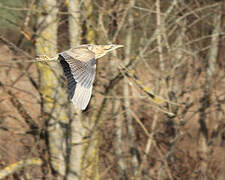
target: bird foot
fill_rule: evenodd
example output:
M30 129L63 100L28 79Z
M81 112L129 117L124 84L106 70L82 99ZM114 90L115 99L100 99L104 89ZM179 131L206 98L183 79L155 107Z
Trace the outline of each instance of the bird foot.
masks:
M47 61L52 60L46 55L40 55L35 59L38 61Z

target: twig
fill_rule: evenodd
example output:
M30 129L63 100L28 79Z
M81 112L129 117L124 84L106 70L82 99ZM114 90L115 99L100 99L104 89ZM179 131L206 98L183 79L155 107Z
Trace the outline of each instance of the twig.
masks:
M0 179L2 179L11 174L12 174L20 169L21 169L27 166L34 165L41 166L43 162L42 161L40 158L30 158L32 159L22 160L6 167L2 170L0 172Z

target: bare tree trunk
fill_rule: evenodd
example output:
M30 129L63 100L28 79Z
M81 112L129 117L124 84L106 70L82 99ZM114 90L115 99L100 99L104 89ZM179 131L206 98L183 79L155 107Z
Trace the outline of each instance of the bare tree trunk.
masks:
M212 34L216 34L217 35L213 36L212 35L211 46L209 53L208 60L206 67L206 77L205 81L204 94L202 98L201 99L201 106L199 110L200 114L199 120L200 128L199 130L200 134L199 142L200 144L199 149L199 153L202 160L200 165L201 177L202 180L207 179L207 171L210 148L208 145L209 137L209 131L208 122L210 118L207 114L207 110L209 109L211 105L213 86L214 79L216 71L215 71L217 55L218 55L218 45L219 41L220 25L220 16L216 15L214 17L214 30Z
M134 143L135 132L133 126L133 120L132 116L130 112L131 111L130 106L130 98L128 98L130 95L129 87L129 83L128 79L125 78L124 81L123 86L124 104L126 121L128 133L129 152L131 153L131 159L129 160L133 176L134 175L135 176L137 172L138 164L136 153L138 151ZM127 30L126 43L125 54L125 58L124 65L126 66L129 64L131 55L133 37L132 36L132 31L134 23L134 19L132 11L132 9L135 4L135 0L131 0L129 3L128 21L128 25L129 29ZM124 159L120 157L119 164L125 164ZM121 117L118 121L122 121ZM122 148L123 146L121 143L120 147ZM120 128L122 129L123 127L121 126ZM124 171L125 171L125 169L121 169ZM121 131L122 133L122 130L118 130ZM118 136L121 137L123 136Z
M84 135L84 128L82 125L82 116L81 111L72 107L71 109L72 119L70 123L70 146L69 161L68 168L69 166L68 173L68 179L74 180L78 179L82 179L82 171L81 167L82 163L83 148L82 143ZM69 31L70 47L75 47L79 45L80 43L81 37L81 33L80 12L80 1L76 0L69 0L68 6L69 18Z
M221 77L225 77L225 73L224 69L225 65L225 55L224 51L225 47L225 38L224 34L221 33L225 31L225 0L223 0L223 1L221 4L221 13L220 20L217 20L220 25L220 32L221 34L219 38L218 49L217 66L215 66L216 70L217 78L215 79L219 79ZM216 110L216 124L213 130L212 135L212 142L213 142L212 146L217 143L214 141L218 140L221 147L224 143L224 139L220 137L224 137L224 128L223 130L224 124L224 111L225 107L224 103L222 103L218 102ZM224 180L225 174L225 162L223 158L223 162L221 164L221 170L219 173L218 180ZM219 77L218 74L218 70L220 70L219 73Z
M86 43L94 44L95 42L95 38L96 36L94 28L95 20L93 10L94 10L94 6L92 1L90 0L84 0L85 11L86 9L85 13L86 19L85 17L86 23L86 27L87 31L86 29L85 40L88 42Z
M94 111L92 116L84 119L83 121L83 125L85 129L85 133L84 135L85 139L83 141L83 151L82 168L83 173L84 171L82 178L86 180L96 180L100 179L99 168L99 128L95 128L101 126L98 124L95 114L99 111L96 111L98 110ZM85 38L86 42L91 44L95 44L95 39L96 37L95 30L93 27L95 23L94 12L94 3L90 0L84 0L85 13L86 19L85 17L86 22L85 27L86 25L86 31ZM96 99L91 100L95 102Z
M161 15L161 2L160 0L156 0L156 13L157 11L156 18L156 22L158 31L157 40L159 60L159 73L158 77L162 77L162 73L164 72L165 68L165 63L163 53L163 49L162 38L164 34L163 29L165 29L165 24L164 20ZM162 95L160 94L165 94L166 87L165 84L165 78L157 78L155 84L157 93L156 91L156 94ZM157 110L156 109L153 118L153 120L151 130L151 138L153 138L154 134L159 118L159 111ZM157 175L159 180L165 178L166 174L166 169L163 164L164 163L161 163L160 168ZM149 141L151 142L149 148L149 153L151 149L152 144L153 146L153 141L152 143L150 139ZM171 179L170 175L169 178Z
M118 179L126 179L127 177L127 170L126 161L123 156L124 152L124 143L123 126L124 128L123 118L120 117L122 116L118 116L116 120L116 131L115 148L115 153L118 159L118 169L119 167ZM115 110L118 110L120 107L120 101L116 100L118 101L115 101Z
M40 90L42 97L42 106L43 120L46 121L48 142L49 150L50 163L53 171L60 175L64 177L66 176L66 166L67 166L65 158L66 147L66 143L65 139L66 129L65 127L68 122L68 103L65 90L61 89L61 82L59 76L62 75L62 71L60 67L57 63L49 63L49 66L45 64L38 63L38 67L40 74ZM48 0L44 1L40 1L38 5L42 13L38 14L38 22L37 27L38 27L36 43L36 51L37 55L55 56L57 52L57 15L58 9L56 0Z
M225 50L224 52L225 46L225 36L223 33L221 36L220 34L219 46L219 50L218 59L217 59L219 67L222 69L224 69L225 65ZM221 20L220 18L221 26L221 32L224 32L225 30L225 0L223 0L221 9L222 13Z
M81 38L81 30L80 13L80 1L78 0L69 0L68 8L69 16L69 28L70 46L73 47L78 46L80 44Z

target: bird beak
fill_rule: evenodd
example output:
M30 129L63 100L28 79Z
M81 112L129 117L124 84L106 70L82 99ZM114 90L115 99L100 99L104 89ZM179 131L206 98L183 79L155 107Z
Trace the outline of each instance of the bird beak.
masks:
M110 50L110 51L114 50L118 48L125 47L123 45L119 45L113 44L113 45Z
M119 48L124 47L124 45L115 45L115 49Z

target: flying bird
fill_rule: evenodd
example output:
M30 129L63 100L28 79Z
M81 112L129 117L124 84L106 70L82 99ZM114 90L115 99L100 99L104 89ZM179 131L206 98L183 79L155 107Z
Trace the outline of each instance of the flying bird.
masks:
M75 107L82 110L85 110L89 102L91 97L96 68L96 60L102 57L108 53L109 52L118 48L123 47L123 45L117 45L113 44L109 45L100 45L86 44L88 45L83 45L73 48L70 49L61 53L59 53L58 59L62 67L65 76L67 81L67 88L69 95L70 98Z

